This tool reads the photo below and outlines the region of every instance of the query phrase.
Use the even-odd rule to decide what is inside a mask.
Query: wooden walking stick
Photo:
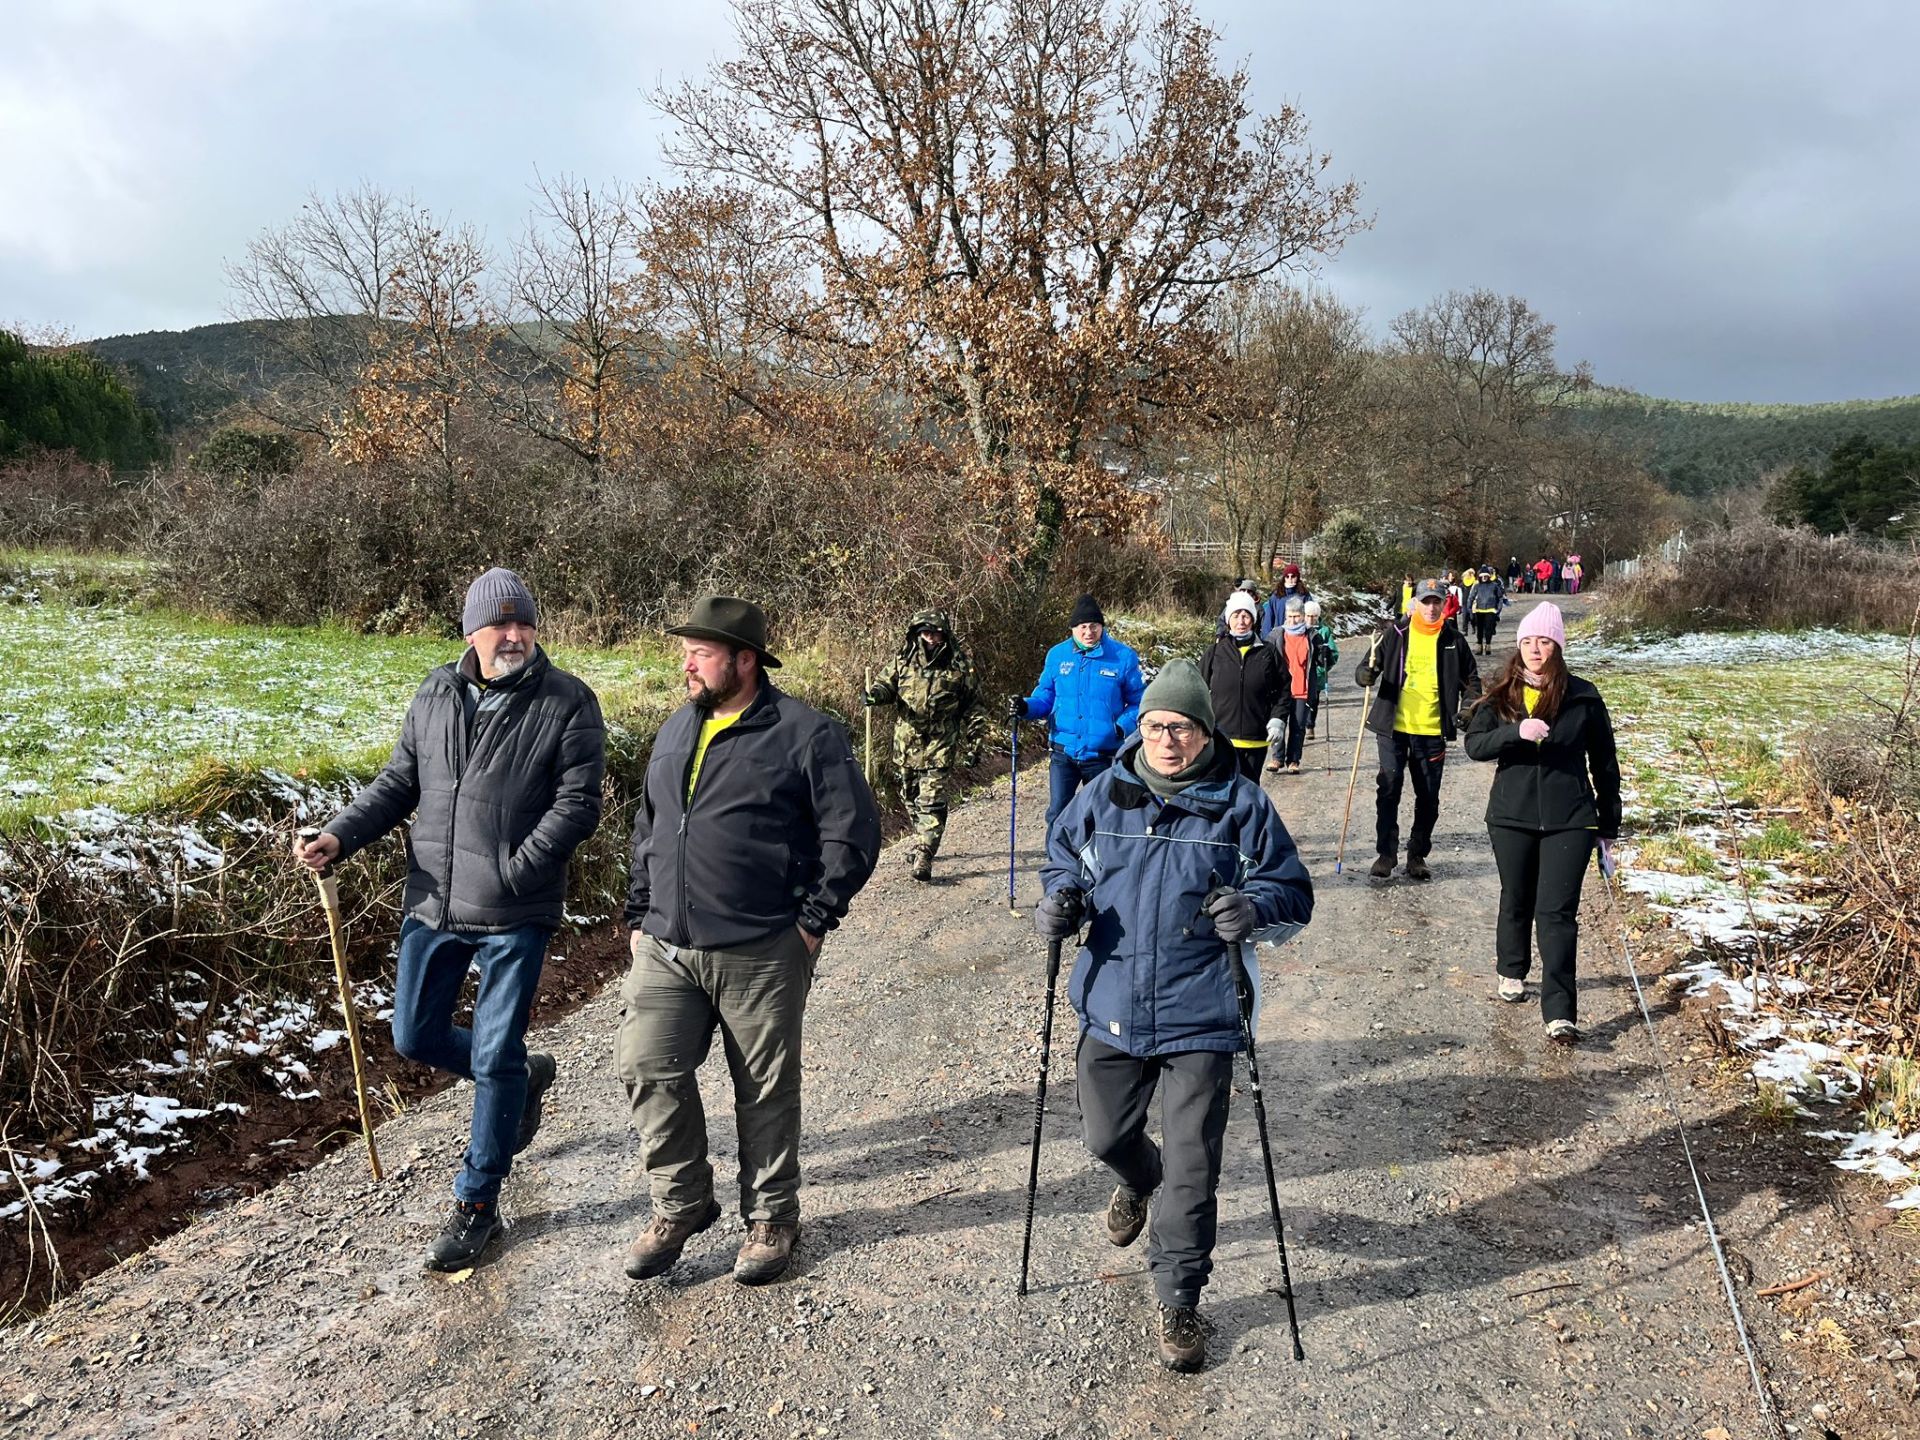
[[[340,999],[353,1069],[358,1107],[364,1140],[372,1173],[376,1180],[383,1180],[384,1176],[373,1134],[358,1019],[348,970],[337,879],[328,865],[312,873],[325,910]],[[310,841],[318,836],[318,830],[301,830],[302,841]]]
[[[1360,717],[1356,727],[1356,739],[1342,828],[1336,856],[1336,876],[1342,873],[1344,850],[1350,826],[1352,805],[1361,753],[1366,732],[1366,721],[1370,711],[1373,681],[1366,688]],[[1367,668],[1373,672],[1376,667],[1380,637],[1377,631],[1370,646]]]

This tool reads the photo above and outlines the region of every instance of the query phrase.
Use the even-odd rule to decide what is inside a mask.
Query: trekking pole
[[[1709,1246],[1749,1372],[1758,1408],[1770,1434],[1781,1436],[1781,1423],[1761,1373],[1702,1179],[1687,1133],[1684,1113],[1666,1068],[1663,1048],[1657,1035],[1628,939],[1624,917],[1617,901],[1614,878],[1595,850],[1595,861],[1601,872],[1610,914],[1652,1050],[1656,1072],[1663,1087],[1693,1184]]]
[[[864,706],[865,737],[864,742],[864,776],[870,788],[873,782],[872,759],[872,705]],[[871,692],[871,667],[865,667],[863,674],[865,689],[862,696]]]
[[[385,1179],[373,1134],[358,1019],[348,971],[338,884],[330,865],[312,873],[325,910],[334,965],[354,1076],[359,1116],[371,1171],[376,1181]],[[318,836],[319,830],[303,829],[300,834],[303,841],[310,841]]]
[[[1341,874],[1345,847],[1351,820],[1351,812],[1361,752],[1366,732],[1366,720],[1370,710],[1373,687],[1372,682],[1366,687],[1361,715],[1356,727],[1357,731],[1342,828],[1336,856],[1336,875]],[[1380,637],[1377,632],[1370,647],[1368,669],[1374,670]]]
[[[1018,720],[1012,722],[1010,729],[1010,786],[1011,790],[1009,824],[1008,904],[1010,913],[1017,913],[1015,868],[1016,860],[1018,758]]]
[[[1281,1272],[1283,1298],[1286,1302],[1294,1359],[1300,1362],[1304,1359],[1276,1184],[1264,1099],[1259,1075],[1252,1023],[1252,998],[1247,944],[1239,942],[1232,947],[1236,971],[1235,980],[1243,1034],[1249,1062],[1250,1087],[1253,1099],[1264,1167],[1267,1193]]]
[[[1027,1288],[1035,1203],[1050,1055],[1051,1037],[1055,1007],[1055,992],[1063,946],[1063,939],[1049,939],[1041,1045],[1029,1170],[1026,1187],[1024,1228],[1017,1296],[1025,1297]]]

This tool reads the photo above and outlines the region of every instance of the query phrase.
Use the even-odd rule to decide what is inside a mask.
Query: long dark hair
[[[1515,723],[1528,717],[1525,693],[1527,686],[1525,661],[1516,648],[1499,677],[1485,692],[1477,705],[1492,707],[1502,720]],[[1565,695],[1569,672],[1559,645],[1554,645],[1550,659],[1543,666],[1539,699],[1532,713],[1535,717],[1551,723],[1557,716]]]

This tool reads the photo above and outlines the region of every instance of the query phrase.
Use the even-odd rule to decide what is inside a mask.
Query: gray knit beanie
[[[1191,660],[1177,659],[1168,662],[1146,687],[1139,708],[1141,716],[1156,710],[1171,711],[1194,720],[1210,733],[1215,726],[1215,718],[1208,685],[1197,666]]]
[[[487,626],[516,621],[530,627],[538,627],[537,606],[530,592],[517,574],[505,568],[495,567],[483,573],[470,584],[466,593],[461,618],[462,635],[470,635]]]

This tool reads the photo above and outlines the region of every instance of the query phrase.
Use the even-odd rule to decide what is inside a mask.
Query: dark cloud
[[[1356,177],[1378,222],[1321,273],[1381,331],[1397,313],[1454,287],[1522,294],[1558,326],[1562,360],[1590,359],[1604,381],[1697,399],[1814,400],[1920,392],[1920,269],[1912,260],[1920,219],[1920,107],[1911,99],[1910,56],[1920,52],[1920,11],[1901,4],[1570,3],[1530,0],[1317,4],[1200,0],[1229,58],[1245,58],[1261,108],[1297,102],[1340,173]],[[642,6],[587,0],[517,9],[467,0],[353,0],[306,8],[243,0],[32,0],[12,6],[0,62],[0,321],[65,324],[84,334],[183,325],[223,318],[222,264],[263,227],[294,214],[304,193],[373,180],[506,239],[522,222],[534,169],[636,179],[658,171],[658,121],[644,95],[659,80],[698,70],[729,42],[720,5]]]

